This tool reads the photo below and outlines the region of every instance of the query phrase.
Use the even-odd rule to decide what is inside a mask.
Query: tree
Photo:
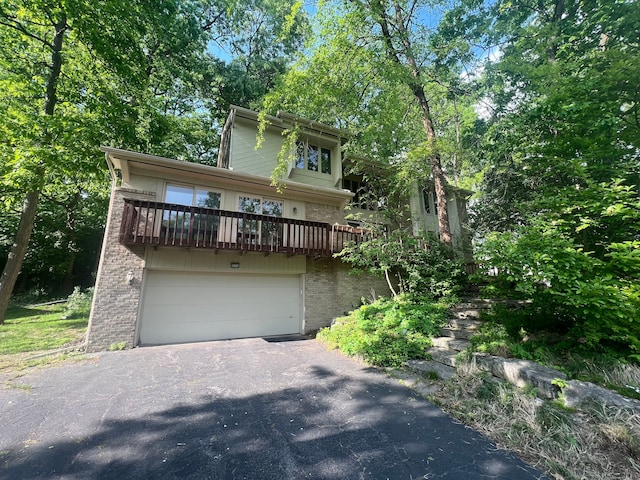
[[[215,43],[231,57],[221,72],[220,96],[224,114],[228,111],[229,104],[233,103],[251,108],[256,107],[266,93],[274,87],[277,79],[285,72],[291,57],[298,52],[308,33],[307,17],[300,1],[264,0],[250,0],[239,2],[232,2],[233,8],[228,15],[221,16],[216,27]]]
[[[614,349],[638,360],[640,342],[636,321],[639,303],[637,281],[640,253],[640,231],[637,224],[640,213],[640,153],[639,90],[629,79],[640,76],[640,37],[634,3],[609,1],[535,0],[519,2],[497,2],[483,7],[473,0],[449,19],[462,32],[479,25],[478,40],[500,43],[500,54],[485,64],[487,103],[492,106],[481,144],[482,153],[477,166],[483,177],[474,214],[485,240],[480,259],[499,270],[496,285],[504,287],[499,293],[517,293],[532,300],[523,327],[527,331],[548,327],[563,335],[570,346],[581,345],[595,350]]]
[[[0,283],[0,320],[3,316],[23,261],[40,203],[46,205],[40,219],[56,220],[54,225],[46,221],[39,222],[38,245],[47,245],[52,232],[59,232],[58,247],[66,246],[66,258],[58,260],[68,271],[78,248],[77,235],[104,207],[107,172],[97,146],[106,144],[189,160],[212,164],[216,157],[216,135],[212,133],[226,113],[228,102],[253,100],[263,94],[257,89],[240,97],[224,90],[225,78],[231,78],[231,67],[211,55],[209,45],[216,38],[223,42],[235,42],[240,34],[239,26],[251,14],[235,1],[163,0],[159,2],[108,0],[103,2],[2,0],[0,4],[0,40],[4,47],[0,55],[0,168],[3,206],[9,218],[20,218],[17,234],[10,227],[0,242],[12,244]],[[273,32],[265,31],[259,23],[249,32],[266,44],[279,37],[283,46],[264,55],[261,50],[247,52],[247,61],[263,65],[261,80],[268,85],[281,70],[282,60],[276,52],[290,52],[300,39],[304,29],[304,15],[290,0],[256,2],[251,12],[282,29]],[[30,257],[53,259],[43,251]],[[85,205],[95,205],[95,212],[85,211]],[[47,269],[58,269],[57,265],[48,265]]]
[[[356,133],[349,145],[350,150],[392,165],[403,164],[404,174],[413,181],[433,180],[437,200],[440,237],[444,243],[451,244],[451,238],[445,190],[445,175],[442,158],[443,150],[454,154],[454,148],[443,149],[446,140],[436,121],[439,112],[434,112],[433,104],[453,96],[453,85],[460,86],[457,78],[458,64],[450,58],[459,58],[450,47],[435,49],[436,33],[426,27],[426,16],[432,14],[431,3],[416,0],[404,2],[388,2],[377,0],[356,0],[347,2],[323,3],[319,5],[320,26],[304,57],[290,70],[277,89],[266,100],[264,108],[269,111],[280,108],[346,128]]]
[[[493,229],[509,230],[510,226],[525,224],[539,214],[547,216],[589,201],[590,189],[598,191],[602,183],[614,184],[619,179],[629,185],[636,184],[640,170],[638,105],[640,100],[637,88],[628,79],[640,75],[638,21],[632,13],[634,5],[624,2],[584,2],[551,0],[540,2],[498,2],[478,12],[473,1],[466,17],[458,12],[459,32],[468,31],[471,25],[482,25],[481,35],[486,42],[501,43],[500,56],[486,65],[487,96],[493,108],[484,139],[484,161],[478,167],[485,172],[477,218],[479,227],[486,231]],[[588,242],[589,248],[601,241],[596,236]]]
[[[10,210],[20,197],[24,198],[19,224],[0,280],[0,319],[4,318],[7,305],[26,253],[41,198],[44,194],[49,202],[63,203],[65,198],[76,198],[66,205],[69,214],[66,223],[73,220],[72,208],[79,205],[79,198],[91,192],[90,183],[104,180],[104,166],[95,152],[99,143],[117,138],[120,143],[134,144],[135,129],[130,129],[127,121],[139,107],[140,94],[146,87],[145,78],[145,37],[148,32],[162,31],[171,18],[180,18],[180,9],[176,3],[167,0],[160,5],[149,5],[144,2],[128,3],[126,8],[116,0],[97,4],[71,1],[64,3],[41,1],[24,3],[6,0],[0,4],[0,39],[5,47],[0,58],[0,79],[3,94],[0,103],[4,107],[0,120],[2,151],[2,177],[4,206]],[[200,43],[203,49],[206,44],[203,39],[188,39],[192,43]],[[69,227],[66,232],[72,237],[74,229]],[[109,28],[117,23],[120,29]]]
[[[45,29],[26,12],[5,1],[0,7],[0,24],[7,29],[20,33],[21,39],[3,34],[1,40],[8,45],[15,48],[17,43],[24,43],[25,37],[36,43],[40,49],[46,49],[49,57],[44,63],[46,72],[42,78],[44,90],[44,100],[41,108],[44,117],[38,137],[34,143],[34,148],[47,146],[53,133],[45,121],[53,117],[58,102],[57,91],[62,69],[62,54],[66,32],[69,27],[66,13],[59,9],[51,9],[44,4],[48,17]],[[28,179],[30,184],[23,203],[22,213],[15,238],[4,269],[0,278],[0,320],[3,320],[7,305],[25,255],[33,227],[38,201],[42,187],[41,183],[45,170],[44,162],[40,159],[31,165],[32,178]],[[11,66],[3,65],[10,74],[3,77],[3,86],[12,86]]]

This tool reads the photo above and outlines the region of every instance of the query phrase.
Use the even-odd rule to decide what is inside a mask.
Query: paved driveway
[[[547,478],[494,445],[475,432],[451,420],[440,409],[414,395],[412,391],[380,373],[324,348],[313,340],[273,343],[258,338],[197,344],[147,348],[99,354],[81,362],[35,371],[13,381],[24,388],[0,388],[0,478],[5,479],[343,479],[506,479],[521,480]]]

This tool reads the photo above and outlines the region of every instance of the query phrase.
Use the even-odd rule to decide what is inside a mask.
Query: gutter
[[[115,168],[122,170],[129,170],[129,166],[137,165],[141,169],[151,170],[178,171],[192,176],[197,174],[220,179],[224,181],[234,183],[239,186],[250,184],[271,190],[275,190],[270,178],[250,174],[242,172],[237,172],[227,169],[162,157],[110,147],[102,146],[101,150],[107,155],[107,162],[112,172],[112,178],[117,179]],[[347,190],[315,186],[286,180],[282,180],[285,189],[305,196],[320,197],[337,201],[344,207],[355,194]]]

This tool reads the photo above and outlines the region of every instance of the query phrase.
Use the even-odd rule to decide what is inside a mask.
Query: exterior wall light
[[[126,284],[128,285],[132,285],[134,280],[134,274],[131,270],[127,272],[126,279]]]

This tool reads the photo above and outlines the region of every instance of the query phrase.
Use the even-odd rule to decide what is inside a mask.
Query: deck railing
[[[347,242],[360,242],[368,236],[367,230],[347,226],[249,213],[140,200],[125,199],[124,209],[119,237],[120,243],[127,245],[173,246],[187,248],[218,249],[276,253],[299,254],[319,256],[330,256],[334,253],[341,251]]]

